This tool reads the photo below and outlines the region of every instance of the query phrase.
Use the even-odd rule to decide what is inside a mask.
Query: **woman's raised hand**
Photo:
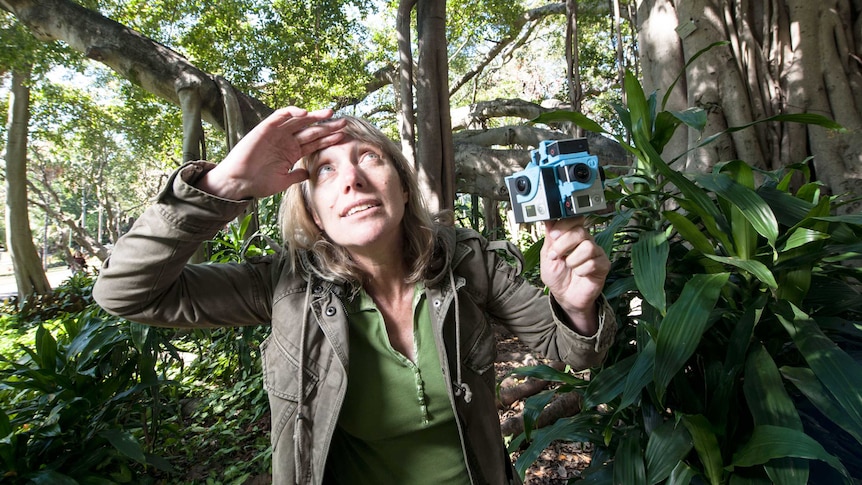
[[[198,188],[216,196],[233,200],[265,197],[282,191],[291,185],[309,178],[305,169],[294,169],[295,164],[303,157],[313,152],[338,143],[344,136],[339,130],[345,125],[342,120],[335,120],[325,123],[319,123],[332,117],[334,111],[327,109],[309,112],[297,107],[287,107],[275,111],[245,136],[239,142],[220,163],[197,183]]]
[[[601,247],[597,245],[589,231],[584,225],[584,217],[577,217],[546,222],[546,237],[541,253],[541,277],[560,306],[569,316],[572,324],[579,333],[589,336],[595,333],[598,327],[598,316],[595,302],[600,295],[607,276],[610,270],[610,261]]]

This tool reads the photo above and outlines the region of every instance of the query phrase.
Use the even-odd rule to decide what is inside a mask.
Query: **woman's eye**
[[[364,152],[360,158],[360,162],[371,161],[375,162],[380,160],[381,158],[380,154],[377,153],[372,151],[366,151],[368,152]]]
[[[317,178],[325,177],[326,176],[334,172],[334,168],[330,165],[326,164],[328,165],[321,165],[321,166],[317,168],[316,173]]]

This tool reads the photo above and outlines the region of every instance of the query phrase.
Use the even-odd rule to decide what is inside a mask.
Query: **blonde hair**
[[[356,290],[364,281],[366,276],[358,267],[344,248],[332,242],[315,223],[310,209],[308,181],[290,186],[285,193],[280,207],[279,220],[291,267],[295,271],[301,268],[325,279],[349,284]],[[348,123],[341,131],[354,140],[372,145],[380,149],[385,159],[393,164],[408,198],[401,224],[404,237],[403,259],[409,271],[405,282],[416,283],[422,280],[433,255],[436,227],[422,197],[415,172],[396,144],[377,128],[363,119],[348,116],[344,116]],[[297,166],[304,168],[313,164],[319,156],[320,151],[309,154]]]

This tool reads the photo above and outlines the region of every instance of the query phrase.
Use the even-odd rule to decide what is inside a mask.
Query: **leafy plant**
[[[630,73],[625,84],[628,105],[614,107],[628,137],[613,135],[636,159],[631,173],[609,181],[608,197],[617,208],[595,240],[611,255],[612,269],[605,292],[617,311],[619,336],[604,366],[586,383],[544,366],[519,372],[564,383],[558,392],[581,392],[584,411],[547,428],[531,430],[534,420],[525,418],[525,435],[513,445],[532,440],[515,465],[522,474],[548,442],[556,439],[590,441],[595,449],[591,467],[583,475],[592,483],[654,484],[659,483],[841,483],[862,475],[862,464],[857,451],[862,442],[862,379],[861,270],[848,262],[862,258],[862,219],[858,214],[836,215],[843,202],[839,197],[825,195],[802,164],[762,174],[740,160],[721,164],[710,174],[684,174],[672,168],[659,154],[678,126],[704,127],[705,114],[697,109],[669,113],[654,95],[648,97]],[[573,121],[585,128],[605,133],[599,125],[574,112],[555,112],[534,121]],[[763,120],[813,123],[840,130],[833,122],[813,115],[785,115]],[[548,398],[533,403],[525,416],[536,416]],[[806,183],[794,189],[792,179],[801,175]]]
[[[141,467],[170,468],[168,464],[150,451],[165,422],[159,411],[162,405],[161,387],[170,384],[156,372],[157,344],[155,333],[150,334],[147,327],[123,324],[121,320],[107,314],[91,303],[81,311],[59,314],[56,320],[45,320],[36,324],[32,345],[20,345],[17,359],[7,353],[0,357],[0,474],[11,483],[86,483],[129,482]],[[72,279],[60,293],[66,292],[65,301],[87,300],[91,286],[77,287],[80,281]],[[76,288],[87,295],[69,298]]]

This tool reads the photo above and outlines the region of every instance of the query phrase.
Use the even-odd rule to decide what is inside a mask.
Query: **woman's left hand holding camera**
[[[585,217],[570,218],[545,222],[546,237],[541,253],[541,278],[558,304],[567,314],[574,329],[582,335],[591,336],[598,330],[598,311],[596,304],[610,270],[610,261],[602,248],[597,244],[584,224]]]
[[[307,170],[293,168],[298,160],[315,151],[336,144],[344,137],[339,131],[345,125],[342,119],[320,124],[334,115],[331,108],[309,112],[299,107],[287,107],[275,111],[242,138],[239,142],[217,166],[206,174],[197,184],[198,188],[213,195],[232,200],[241,200],[254,197],[258,198],[272,195],[308,178]]]

